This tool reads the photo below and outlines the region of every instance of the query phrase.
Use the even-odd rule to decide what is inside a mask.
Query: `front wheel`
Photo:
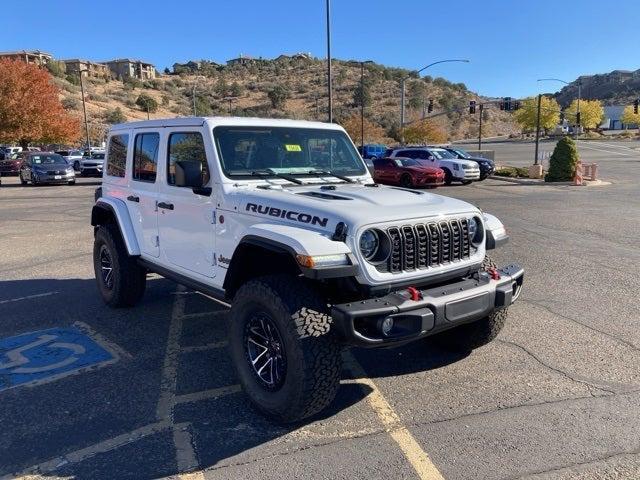
[[[450,185],[452,184],[453,178],[451,173],[448,169],[444,169],[444,183],[449,186]]]
[[[27,181],[23,178],[23,176],[21,172],[19,175],[21,185],[27,185]]]
[[[410,188],[413,186],[413,182],[411,176],[407,174],[404,174],[400,179],[400,185],[405,188]]]
[[[331,318],[327,312],[326,302],[306,281],[287,275],[274,275],[251,280],[240,288],[235,296],[230,313],[229,348],[242,388],[257,409],[278,422],[287,423],[299,421],[320,411],[332,402],[338,389],[341,369],[340,347],[333,337],[331,330]]]
[[[487,316],[479,320],[447,330],[430,338],[435,342],[447,348],[459,351],[470,351],[480,347],[489,343],[495,339],[504,326],[508,315],[508,308],[505,307],[499,310],[495,310]],[[496,268],[495,262],[487,255],[482,264],[482,269]]]
[[[472,183],[472,181],[470,180],[464,180],[460,182],[463,184],[461,185],[468,185]]]

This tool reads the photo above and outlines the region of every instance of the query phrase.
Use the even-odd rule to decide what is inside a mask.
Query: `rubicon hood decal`
[[[325,217],[320,217],[306,213],[274,207],[252,203],[247,203],[246,207],[246,211],[253,212],[261,214],[300,222],[313,225],[317,225],[325,228],[329,219]]]

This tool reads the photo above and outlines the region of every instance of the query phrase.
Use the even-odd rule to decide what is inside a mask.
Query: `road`
[[[640,316],[637,305],[638,240],[640,220],[640,156],[617,145],[611,147],[589,142],[580,153],[600,163],[602,176],[615,182],[606,187],[526,186],[491,180],[469,186],[443,187],[436,192],[466,200],[503,219],[512,240],[495,255],[497,262],[518,261],[526,268],[525,289],[497,341],[466,356],[445,351],[428,341],[388,350],[352,350],[344,353],[343,380],[335,403],[320,416],[291,427],[274,426],[252,411],[239,389],[226,352],[226,307],[154,276],[140,305],[130,310],[110,310],[100,302],[93,279],[89,217],[95,186],[11,187],[15,179],[4,179],[0,192],[0,341],[19,334],[74,327],[103,347],[112,359],[35,384],[0,390],[0,477],[33,473],[34,478],[91,478],[287,479],[308,478],[380,479],[640,478]],[[511,164],[529,164],[522,151],[532,146],[494,145]]]

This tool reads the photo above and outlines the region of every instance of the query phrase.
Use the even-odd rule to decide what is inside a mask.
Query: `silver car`
[[[105,156],[105,151],[92,151],[88,157],[83,157],[80,163],[80,172],[82,176],[94,175],[98,176],[102,176],[103,167]]]

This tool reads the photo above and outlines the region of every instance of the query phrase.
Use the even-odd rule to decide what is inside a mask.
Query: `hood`
[[[372,187],[359,184],[334,184],[330,188],[318,186],[288,186],[264,189],[253,186],[234,187],[226,197],[231,204],[225,204],[225,209],[261,218],[267,220],[287,223],[323,231],[333,232],[338,222],[345,222],[352,233],[359,226],[395,221],[400,222],[409,220],[478,212],[477,208],[467,202],[427,192],[394,187],[382,186]]]
[[[404,167],[407,169],[414,172],[424,174],[433,175],[444,174],[443,170],[437,167],[427,166],[412,166],[408,167]]]
[[[492,164],[494,162],[491,160],[486,158],[480,157],[471,157],[466,160],[469,160],[474,161],[480,163],[488,163]]]

